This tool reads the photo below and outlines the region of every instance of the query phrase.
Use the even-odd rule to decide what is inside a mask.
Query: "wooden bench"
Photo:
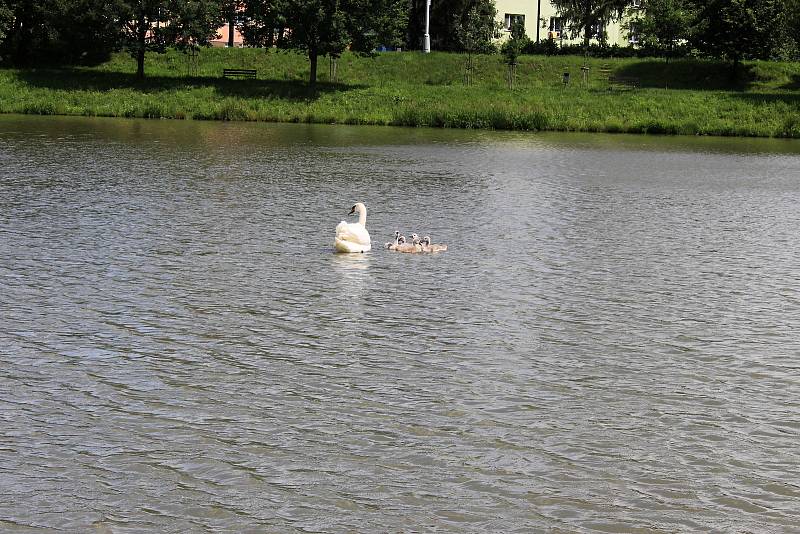
[[[613,75],[609,75],[608,79],[610,87],[615,86],[626,86],[634,89],[639,87],[640,83],[640,79],[635,77],[629,77]]]
[[[223,77],[226,78],[234,78],[234,77],[250,79],[255,79],[257,71],[254,69],[227,69],[227,68],[223,70]]]

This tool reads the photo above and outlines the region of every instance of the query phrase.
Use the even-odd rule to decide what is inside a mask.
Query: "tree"
[[[699,4],[695,30],[690,40],[696,48],[712,57],[732,62],[732,76],[737,76],[740,63],[745,59],[769,59],[784,56],[787,42],[791,42],[789,20],[786,11],[787,4],[785,0],[708,0]]]
[[[357,50],[369,51],[379,45],[394,47],[406,47],[406,37],[405,32],[408,25],[410,6],[410,0],[373,0],[365,3],[362,8],[369,11],[368,17],[352,20],[350,26],[353,47]]]
[[[790,48],[789,53],[790,53],[789,57],[796,59],[800,59],[800,0],[786,0],[786,5],[787,19],[786,23],[788,27],[791,40],[789,44]]]
[[[516,72],[517,60],[523,49],[529,40],[526,35],[524,27],[521,23],[516,22],[512,24],[510,38],[501,46],[501,51],[508,66],[508,79],[509,87],[513,90]]]
[[[643,47],[661,52],[668,57],[673,56],[679,43],[686,41],[690,35],[690,30],[695,18],[693,6],[684,0],[646,0],[641,9],[637,9],[630,17],[628,22],[624,25],[631,34],[635,34],[638,44]]]
[[[14,13],[7,1],[0,1],[0,42],[4,42],[12,29],[15,17],[14,18]]]
[[[282,0],[248,0],[244,5],[239,14],[237,26],[243,37],[246,44],[253,46],[270,48],[274,45],[283,46],[283,39],[286,26],[286,2]]]
[[[0,54],[4,61],[19,66],[27,66],[41,64],[80,63],[90,63],[105,60],[118,42],[118,32],[114,22],[113,12],[105,1],[99,0],[0,0]]]
[[[476,9],[484,18],[486,13],[492,13],[492,21],[496,15],[496,9],[494,0],[432,0],[431,5],[430,30],[432,46],[434,50],[451,51],[463,51],[461,39],[458,34],[458,27],[465,25],[471,9]],[[425,0],[411,0],[411,8],[408,29],[408,39],[410,47],[421,48],[424,25]]]
[[[346,17],[341,8],[339,0],[288,0],[286,4],[285,15],[287,27],[289,31],[285,46],[303,51],[307,54],[310,62],[310,75],[309,80],[312,85],[316,83],[318,58],[321,55],[332,54],[338,56],[343,52],[349,41],[349,37],[346,26]]]
[[[597,36],[600,41],[605,41],[605,26],[608,22],[621,19],[629,0],[551,0],[551,3],[565,22],[571,33],[573,38],[583,33],[583,46],[588,48],[591,37]]]
[[[237,19],[240,12],[244,10],[246,4],[245,0],[221,0],[223,3],[223,8],[225,12],[226,21],[228,26],[228,38],[227,47],[234,47],[234,35],[237,23]]]
[[[497,12],[493,2],[472,5],[462,17],[459,17],[454,25],[455,34],[461,49],[467,53],[467,58],[465,64],[465,84],[470,85],[473,66],[473,54],[480,53],[488,53],[496,50],[492,41],[499,36],[501,25],[496,19]]]
[[[317,66],[319,56],[339,57],[346,48],[360,54],[370,54],[382,40],[399,39],[397,32],[401,25],[394,22],[390,14],[397,11],[397,4],[402,5],[406,0],[286,0],[283,12],[287,29],[287,35],[284,41],[286,47],[304,51],[308,56],[310,63],[309,83],[313,85],[317,82]]]
[[[218,0],[116,0],[115,7],[119,25],[122,30],[122,43],[137,61],[137,78],[144,79],[144,60],[147,51],[164,52],[168,45],[185,46],[189,44],[207,45],[225,19],[225,11]]]

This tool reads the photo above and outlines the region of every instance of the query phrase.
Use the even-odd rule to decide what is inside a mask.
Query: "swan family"
[[[344,253],[362,253],[371,250],[371,239],[369,233],[366,229],[367,208],[363,203],[359,202],[352,206],[349,214],[358,214],[358,221],[353,223],[342,221],[336,227],[334,245],[336,251]],[[447,244],[433,244],[429,236],[421,238],[415,232],[411,236],[411,241],[407,242],[405,237],[396,230],[394,242],[386,243],[385,247],[389,250],[406,253],[429,253],[447,251]]]
[[[420,239],[417,233],[411,234],[411,241],[407,242],[405,236],[401,235],[399,231],[395,231],[395,241],[384,244],[386,249],[406,253],[418,253],[425,252],[429,253],[447,251],[447,245],[443,244],[433,244],[430,237],[426,236]]]

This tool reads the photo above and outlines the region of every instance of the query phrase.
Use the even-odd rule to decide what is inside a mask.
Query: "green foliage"
[[[283,47],[301,51],[307,55],[310,61],[310,69],[309,80],[311,84],[316,84],[318,56],[327,56],[338,59],[346,48],[365,54],[371,54],[379,43],[399,43],[401,28],[406,24],[401,14],[406,0],[283,0],[280,9],[280,18],[289,30],[279,44]]]
[[[695,19],[694,6],[685,0],[647,0],[641,9],[629,9],[628,13],[629,17],[625,24],[630,33],[636,36],[638,46],[669,57],[675,56],[680,47],[690,36],[690,29]]]
[[[117,39],[118,32],[108,3],[101,0],[0,0],[0,54],[4,62],[17,65],[72,63],[90,63],[106,60]]]
[[[507,65],[516,65],[518,57],[522,54],[523,49],[527,46],[529,40],[526,35],[525,30],[523,25],[515,22],[512,26],[509,38],[505,41],[501,47],[501,52]]]
[[[583,33],[583,40],[584,46],[588,46],[591,38],[596,37],[601,43],[605,43],[606,37],[603,29],[608,22],[621,19],[630,0],[550,0],[560,16],[564,19],[567,27],[570,31],[573,38]]]
[[[494,0],[431,0],[430,32],[432,49],[440,51],[467,51],[463,46],[463,30],[472,24],[469,20],[471,11],[477,11],[488,26],[493,23],[497,12]],[[421,49],[424,24],[425,0],[411,0],[412,7],[409,20],[408,33],[408,47]]]
[[[228,14],[227,10],[221,8],[220,0],[172,0],[166,3],[167,10],[162,12],[167,14],[168,18],[162,27],[161,31],[163,40],[167,43],[182,49],[192,45],[208,46],[211,39],[217,37],[216,30],[226,22]],[[230,2],[223,0],[223,5]]]
[[[307,86],[308,62],[298,54],[266,54],[260,49],[200,49],[197,77],[183,78],[183,54],[173,50],[152,57],[148,64],[149,79],[135,80],[136,62],[126,54],[115,54],[109,62],[96,67],[54,70],[0,70],[0,112],[105,116],[277,121],[538,130],[599,131],[637,133],[770,136],[800,138],[800,111],[797,107],[798,64],[789,62],[745,61],[742,66],[749,82],[732,85],[724,62],[680,59],[670,62],[635,59],[599,59],[570,56],[518,56],[515,91],[509,93],[504,78],[507,66],[496,57],[478,56],[476,83],[468,87],[460,83],[465,55],[441,53],[384,53],[368,59],[345,51],[340,60],[344,68],[339,84],[329,84],[324,75],[315,89]],[[616,74],[640,77],[642,88],[635,90],[610,90],[606,79],[597,74],[606,65]],[[258,69],[259,80],[226,80],[219,77],[222,69],[233,64]],[[585,60],[590,68],[589,87],[561,85],[561,72],[578,72]]]
[[[246,44],[250,46],[263,47],[270,47],[282,40],[286,26],[286,21],[284,5],[284,0],[245,1],[239,14],[237,27],[241,33]]]
[[[191,44],[207,44],[211,37],[216,35],[216,29],[221,26],[225,18],[225,11],[219,0],[115,0],[112,5],[119,25],[122,31],[122,43],[137,60],[137,75],[140,79],[144,77],[144,60],[147,51],[164,52],[169,45],[185,47]]]
[[[793,47],[792,54],[788,57],[796,58],[800,58],[800,0],[786,0],[786,5],[785,9],[786,15],[786,24],[789,29],[789,34],[791,39],[791,43]]]
[[[513,89],[516,80],[517,62],[518,58],[529,41],[525,32],[524,26],[518,22],[514,22],[510,30],[510,36],[503,44],[501,48],[501,52],[508,67],[508,80],[509,88]]]
[[[469,54],[478,53],[492,53],[497,51],[493,41],[499,37],[502,25],[497,20],[497,11],[493,1],[477,3],[471,6],[459,16],[455,16],[453,23],[453,31],[460,50]]]
[[[735,70],[742,59],[767,59],[781,56],[786,42],[792,38],[788,25],[789,19],[786,0],[705,0],[699,3],[694,33],[691,37],[692,43],[696,48],[712,57],[732,61]]]
[[[354,41],[355,49],[360,50],[370,49],[378,45],[382,45],[397,48],[402,48],[406,46],[405,31],[408,25],[410,6],[409,0],[378,0],[371,6],[372,12],[369,18],[365,20],[366,24],[361,27],[361,36],[366,37],[366,42],[363,42],[359,35],[354,35]]]
[[[14,13],[6,1],[0,1],[0,42],[5,40],[13,29]]]

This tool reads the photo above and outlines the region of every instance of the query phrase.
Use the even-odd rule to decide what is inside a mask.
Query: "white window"
[[[628,30],[629,36],[629,43],[634,44],[638,42],[638,29],[636,24],[634,23],[630,23],[629,26]]]
[[[641,7],[641,0],[631,0],[631,5],[632,7],[637,8]]]
[[[548,32],[548,39],[561,39],[562,35],[563,19],[560,17],[550,17],[549,21]]]
[[[512,27],[516,24],[520,24],[524,29],[525,19],[525,15],[519,14],[510,14],[506,13],[505,16],[505,31],[511,31]]]

